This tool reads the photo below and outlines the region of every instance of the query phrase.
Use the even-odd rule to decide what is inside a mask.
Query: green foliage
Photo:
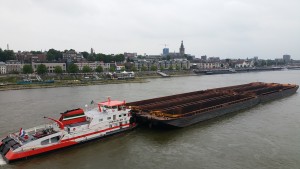
[[[175,68],[177,69],[175,70],[180,70],[180,66],[178,65],[177,64]]]
[[[82,69],[83,74],[84,73],[88,73],[93,71],[92,70],[89,66],[85,65]]]
[[[98,54],[96,54],[92,56],[89,56],[88,59],[90,61],[101,61],[105,63],[117,62],[121,62],[125,61],[125,58],[123,54],[112,55],[111,53],[111,55],[107,55],[100,53]]]
[[[166,60],[170,60],[171,58],[171,56],[169,55],[167,55]]]
[[[157,71],[158,68],[156,67],[158,66],[152,65],[150,69],[152,70],[150,71]]]
[[[41,64],[37,66],[37,73],[41,75],[47,73],[48,70],[47,69],[46,65],[42,64]]]
[[[13,50],[5,50],[3,51],[0,47],[0,61],[3,61],[4,62],[8,60],[14,60],[15,59],[15,55]]]
[[[141,69],[143,71],[147,71],[148,70],[146,66],[142,66]]]
[[[62,67],[60,66],[55,66],[54,71],[54,73],[59,74],[63,73]]]
[[[125,71],[125,67],[123,67],[122,66],[121,71]]]
[[[30,51],[30,53],[35,54],[43,54],[43,52],[39,51]]]
[[[173,70],[173,66],[171,64],[169,67],[169,70]]]
[[[184,54],[184,57],[188,60],[193,60],[193,57],[186,54]]]
[[[115,71],[115,67],[110,67],[109,71],[112,72],[114,72]]]
[[[33,73],[33,70],[31,65],[24,65],[23,68],[23,72],[24,74],[28,74]]]
[[[59,51],[54,49],[50,49],[47,53],[47,55],[46,53],[47,59],[48,61],[52,61],[62,59],[63,55],[62,56],[62,52]]]
[[[99,73],[103,72],[103,70],[102,66],[99,66],[94,70]]]
[[[77,73],[79,70],[78,66],[72,63],[72,65],[71,63],[68,67],[68,73]]]
[[[83,52],[81,52],[81,53],[85,59],[87,59],[89,55],[89,53],[85,51]]]
[[[163,66],[160,66],[160,70],[164,70]]]
[[[187,56],[187,60],[190,60],[188,61],[193,60],[193,57],[191,56]]]
[[[134,66],[132,66],[130,70],[135,72],[136,70],[137,72],[137,68]]]
[[[114,56],[114,60],[117,62],[122,62],[126,59],[125,58],[123,54],[118,54]]]

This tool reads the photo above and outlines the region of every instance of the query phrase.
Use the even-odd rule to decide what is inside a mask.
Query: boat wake
[[[5,161],[2,157],[1,155],[0,157],[0,166],[7,164]]]

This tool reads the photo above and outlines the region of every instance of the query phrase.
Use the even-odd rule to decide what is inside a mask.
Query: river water
[[[10,169],[27,168],[108,168],[117,169],[121,168],[138,169],[151,169],[155,168],[174,169],[183,169],[208,168],[219,169],[228,168],[233,169],[272,168],[288,169],[300,167],[300,98],[299,92],[289,97],[260,105],[251,109],[231,114],[181,129],[169,130],[156,130],[145,128],[138,128],[129,132],[62,150],[10,164],[6,164],[0,161],[0,168]],[[196,76],[150,79],[148,83],[115,84],[79,87],[70,87],[6,91],[0,91],[0,137],[15,131],[21,127],[28,128],[45,123],[43,116],[58,118],[60,112],[89,104],[91,100],[98,101],[103,101],[109,96],[113,99],[132,101],[193,91],[259,81],[264,82],[293,83],[300,84],[300,71],[295,69],[290,71],[258,72],[222,75]]]

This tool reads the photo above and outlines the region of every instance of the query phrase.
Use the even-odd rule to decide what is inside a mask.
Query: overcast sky
[[[91,47],[98,53],[114,54],[128,52],[136,52],[140,54],[161,54],[166,43],[171,52],[178,51],[183,39],[186,52],[197,56],[205,55],[225,58],[244,58],[256,56],[263,59],[280,58],[285,54],[290,54],[293,59],[300,59],[300,0],[0,0],[0,48],[5,49],[7,44],[14,50],[47,50],[51,48],[62,50],[71,48],[80,51],[90,51]]]

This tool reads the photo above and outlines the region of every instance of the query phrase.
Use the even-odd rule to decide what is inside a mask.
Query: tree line
[[[88,61],[101,61],[105,63],[119,62],[123,62],[125,59],[124,54],[110,54],[96,53],[98,54],[93,53],[89,53],[85,51],[84,52],[80,52],[84,58]],[[63,57],[63,53],[65,53],[69,50],[62,51],[64,52],[57,50],[53,49],[49,49],[51,50],[47,51],[47,55],[46,53],[47,59],[49,61],[58,61],[62,59]],[[74,51],[76,51],[73,49],[69,49]]]
[[[15,55],[13,51],[14,50],[2,50],[0,47],[0,61],[4,62],[8,60],[14,60],[15,59]]]
[[[125,58],[123,54],[113,54],[93,53],[91,54],[85,51],[84,52],[80,52],[87,61],[101,61],[105,63],[120,62],[126,61],[125,60]],[[45,52],[37,51],[30,51],[30,53],[35,54],[46,54],[46,57],[47,61],[61,61],[63,58],[63,53],[67,52],[68,50],[60,51],[52,48]],[[6,62],[8,60],[15,60],[16,58],[15,54],[13,50],[2,50],[0,47],[0,61]],[[73,49],[69,49],[72,50],[76,51]]]
[[[103,68],[100,66],[99,66],[94,70],[92,70],[92,68],[86,65],[86,66],[83,67],[81,72],[83,73],[89,73],[94,71],[99,73],[103,72]],[[48,71],[46,65],[42,64],[41,64],[37,66],[36,73],[42,75],[48,73]],[[70,64],[67,69],[67,72],[70,73],[76,73],[80,72],[80,71],[77,65],[75,64]],[[22,71],[25,74],[30,74],[34,72],[34,71],[31,65],[27,64],[29,65],[24,65]],[[54,69],[54,73],[58,74],[62,74],[63,72],[62,67],[60,66],[55,66]],[[110,72],[111,71],[115,71],[115,68],[111,68]]]

